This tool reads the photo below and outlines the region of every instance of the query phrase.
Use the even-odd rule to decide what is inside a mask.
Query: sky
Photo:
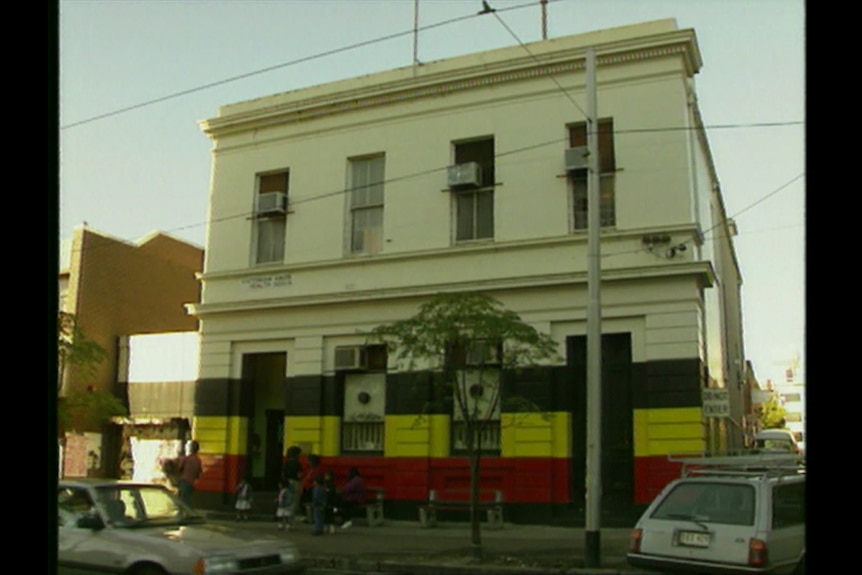
[[[132,242],[157,229],[204,247],[211,164],[211,143],[197,123],[216,116],[219,106],[351,77],[413,64],[415,0],[59,0],[60,146],[59,240],[66,240],[80,224]],[[805,7],[804,0],[548,0],[547,29],[549,38],[673,17],[680,28],[694,28],[704,64],[695,80],[699,103],[728,214],[735,219],[740,234],[733,239],[741,271],[746,358],[752,361],[759,381],[780,380],[789,361],[805,362]],[[478,13],[482,0],[418,0],[417,56],[422,63],[542,39],[540,0],[487,0],[514,35],[491,14],[443,23]]]

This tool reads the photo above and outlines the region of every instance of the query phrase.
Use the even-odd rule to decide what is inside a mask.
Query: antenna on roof
[[[547,0],[540,0],[542,17],[542,39],[547,41]]]
[[[418,59],[418,20],[419,4],[419,0],[414,0],[414,25],[413,34],[414,38],[413,47],[413,61],[414,74],[415,76],[416,66],[422,64]]]

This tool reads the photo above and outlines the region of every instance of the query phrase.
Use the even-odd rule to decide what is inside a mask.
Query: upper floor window
[[[363,253],[372,254],[381,252],[383,237],[384,179],[384,155],[370,157],[351,159],[349,176],[350,200],[350,253]]]
[[[464,241],[494,238],[494,186],[495,182],[494,163],[494,138],[484,138],[476,140],[454,143],[454,165],[450,172],[450,188],[454,192],[456,241]],[[452,169],[458,173],[455,178]]]
[[[273,173],[257,175],[257,193],[255,197],[254,228],[254,260],[256,264],[283,262],[284,258],[289,182],[289,171],[285,170]]]
[[[613,133],[613,119],[598,119],[598,132],[600,187],[600,218],[602,227],[611,227],[615,225],[615,174],[616,170]],[[575,230],[585,230],[588,226],[588,218],[587,205],[588,201],[587,182],[587,171],[573,172],[570,178],[572,183],[573,205],[573,226]],[[570,147],[587,146],[587,135],[586,122],[569,125]]]

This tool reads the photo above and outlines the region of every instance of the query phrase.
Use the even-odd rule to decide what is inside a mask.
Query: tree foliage
[[[66,431],[93,429],[98,429],[110,417],[126,415],[127,411],[121,400],[112,394],[104,391],[88,389],[73,391],[58,399],[58,430],[60,437],[64,436]]]
[[[92,376],[95,372],[96,366],[104,360],[107,354],[105,349],[95,342],[87,338],[79,326],[75,314],[59,311],[58,319],[58,392],[62,385],[67,367],[73,366],[81,370],[84,376]]]
[[[90,429],[98,429],[105,420],[111,417],[126,414],[126,408],[117,397],[107,392],[96,390],[90,385],[86,390],[73,390],[60,397],[67,368],[71,366],[78,368],[82,377],[93,377],[96,367],[107,357],[107,352],[97,343],[88,339],[78,325],[75,315],[61,311],[58,314],[58,380],[57,384],[58,398],[57,410],[58,432],[61,437],[71,428]]]
[[[544,360],[558,359],[556,342],[548,335],[539,332],[493,297],[479,293],[439,294],[421,306],[416,314],[406,319],[379,326],[372,331],[371,339],[384,342],[401,371],[431,370],[442,373],[440,401],[453,406],[456,417],[464,424],[464,443],[470,465],[472,542],[478,554],[481,543],[476,505],[479,501],[480,465],[483,432],[491,422],[499,418],[501,398],[500,376],[504,370],[512,370],[534,365]],[[537,410],[535,404],[522,397],[508,397],[506,405],[518,410]]]
[[[759,414],[759,418],[761,429],[773,429],[785,427],[787,411],[779,400],[777,396],[773,395],[769,401],[760,406]]]

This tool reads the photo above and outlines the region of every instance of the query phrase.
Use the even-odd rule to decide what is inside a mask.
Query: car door
[[[804,477],[797,480],[785,480],[776,482],[772,488],[771,507],[771,528],[768,535],[768,546],[770,563],[780,572],[791,572],[798,562],[804,549],[805,541],[805,486]]]
[[[117,572],[123,566],[123,544],[119,545],[110,528],[97,529],[80,525],[80,520],[87,516],[96,517],[99,513],[87,489],[61,486],[58,491],[58,575],[72,575]]]

